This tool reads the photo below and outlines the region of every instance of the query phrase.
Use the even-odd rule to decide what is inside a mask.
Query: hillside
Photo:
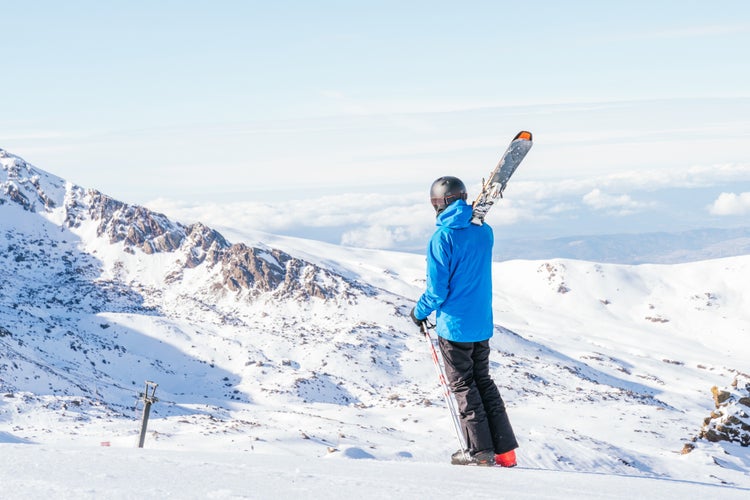
[[[183,225],[155,212],[73,185],[0,149],[0,398],[0,443],[38,443],[46,445],[134,447],[141,411],[136,405],[146,379],[159,383],[146,445],[155,450],[224,452],[297,457],[364,458],[420,464],[444,462],[456,446],[426,347],[406,315],[424,285],[424,256],[363,250],[261,234],[225,236],[202,224]],[[494,264],[495,335],[492,368],[521,442],[520,463],[528,469],[649,477],[750,488],[748,397],[750,301],[747,291],[750,255],[683,264],[630,266],[561,259],[508,261]]]

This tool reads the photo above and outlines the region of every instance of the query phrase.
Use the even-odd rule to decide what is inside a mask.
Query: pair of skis
[[[521,131],[513,139],[498,163],[491,172],[487,180],[483,180],[482,189],[473,204],[473,212],[472,223],[478,225],[482,225],[486,215],[493,205],[498,197],[502,198],[502,194],[505,189],[510,178],[518,167],[532,146],[532,136],[531,132],[525,131]]]

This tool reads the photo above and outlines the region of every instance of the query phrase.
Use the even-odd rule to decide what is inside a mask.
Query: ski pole
[[[462,432],[455,401],[447,383],[437,350],[436,350],[431,336],[426,321],[421,322],[421,329],[430,347],[432,357],[436,372],[443,390],[443,394],[445,402],[451,414],[454,428],[459,443],[460,449],[463,453],[466,453],[466,443]]]

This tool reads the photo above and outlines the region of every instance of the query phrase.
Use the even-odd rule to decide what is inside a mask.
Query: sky
[[[414,249],[422,246],[434,223],[426,194],[433,179],[454,174],[466,181],[472,198],[512,137],[521,129],[532,130],[536,144],[506,191],[506,199],[487,219],[515,235],[541,238],[618,231],[651,231],[744,225],[750,207],[750,71],[745,52],[750,43],[750,6],[747,2],[651,1],[616,2],[572,1],[506,2],[383,1],[175,2],[1,2],[4,38],[0,48],[0,146],[42,169],[127,202],[143,204],[177,219],[301,236],[358,246]]]

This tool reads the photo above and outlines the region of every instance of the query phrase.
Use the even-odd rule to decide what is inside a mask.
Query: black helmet
[[[464,183],[456,177],[450,176],[445,176],[439,178],[433,182],[430,191],[431,204],[439,215],[448,206],[458,199],[467,200],[467,192]]]

